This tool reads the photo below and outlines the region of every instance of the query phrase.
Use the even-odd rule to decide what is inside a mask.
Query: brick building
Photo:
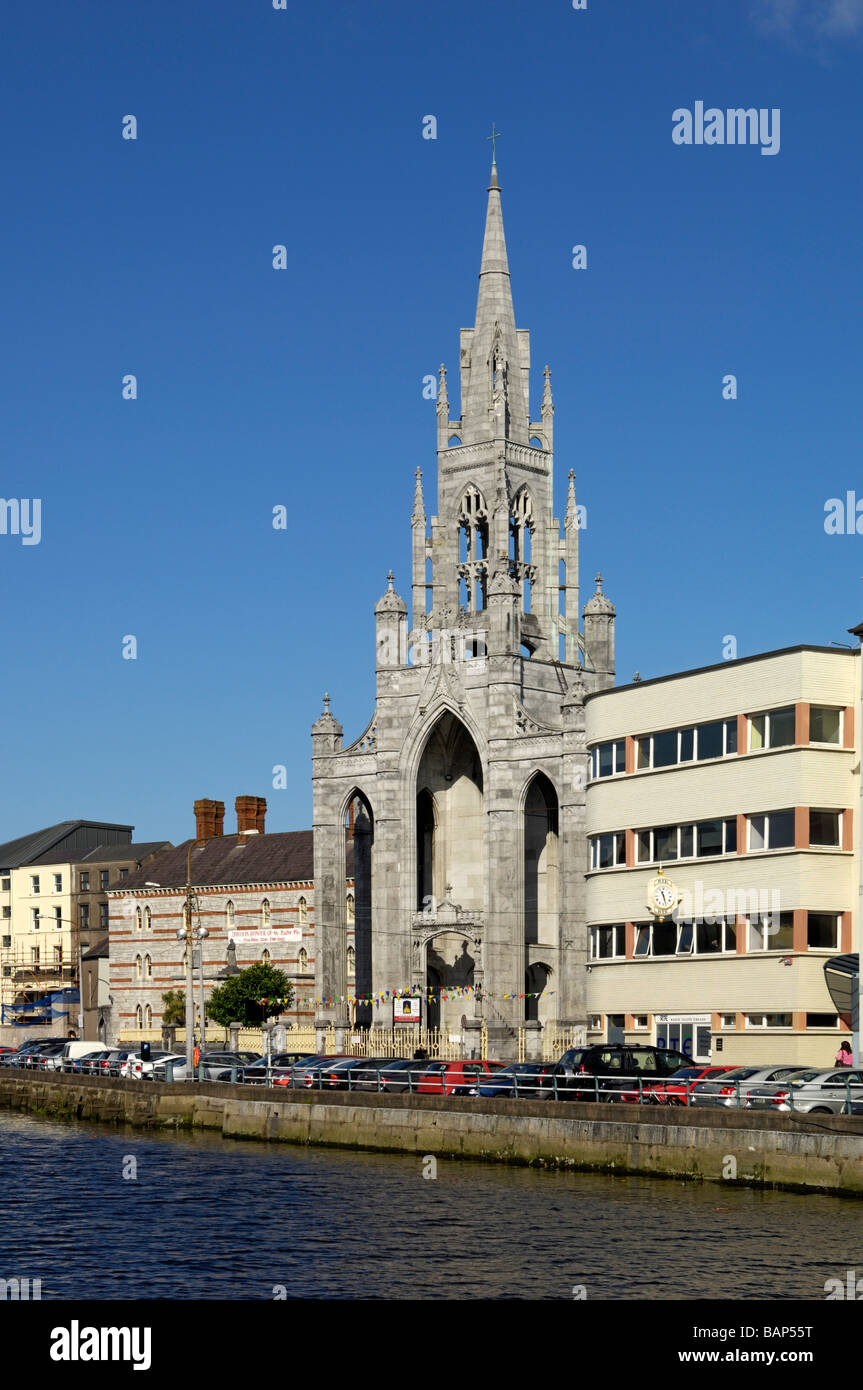
[[[314,926],[313,831],[265,832],[266,800],[248,796],[236,798],[237,832],[224,834],[224,803],[205,799],[195,802],[196,838],[164,852],[110,893],[110,1039],[133,1037],[136,1032],[161,1028],[164,994],[171,990],[185,991],[184,942],[176,937],[182,925],[188,873],[193,892],[193,927],[205,926],[210,934],[203,941],[205,1000],[222,980],[229,961],[229,941],[233,941],[236,964],[240,969],[263,960],[286,973],[294,989],[294,1004],[278,1020],[296,1027],[310,1024],[314,1015]],[[351,838],[348,843],[345,912],[351,922],[354,914]],[[353,932],[349,931],[345,966],[349,985],[355,978]],[[197,1009],[198,971],[195,967],[195,996]]]

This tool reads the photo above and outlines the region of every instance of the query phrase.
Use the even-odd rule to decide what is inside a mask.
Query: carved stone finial
[[[323,701],[324,705],[324,713],[329,714],[330,712],[330,706],[331,698],[328,692],[324,695]]]

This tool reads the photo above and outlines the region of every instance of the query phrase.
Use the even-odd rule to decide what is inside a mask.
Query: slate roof
[[[98,938],[88,950],[82,952],[82,960],[105,958],[109,958],[109,936],[105,935]]]
[[[100,829],[129,832],[130,840],[133,827],[107,823],[101,823],[78,819],[62,822],[57,824],[15,839],[0,846],[0,869],[6,870],[33,863],[36,858],[43,855],[79,830]]]
[[[193,886],[202,887],[232,884],[311,881],[314,869],[313,830],[290,832],[218,836],[193,849],[191,855],[191,879]],[[163,852],[112,890],[126,892],[142,888],[147,882],[156,883],[163,888],[184,888],[186,883],[187,856],[191,840]],[[347,846],[347,874],[352,875],[353,846],[350,840]]]
[[[172,847],[170,841],[159,841],[121,844],[117,845],[101,845],[85,851],[49,851],[26,862],[32,866],[64,862],[83,864],[90,862],[120,862],[127,860],[142,862],[150,855],[162,849]]]

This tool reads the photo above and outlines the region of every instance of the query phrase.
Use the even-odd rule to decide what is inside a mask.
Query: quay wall
[[[151,1129],[208,1130],[227,1138],[263,1140],[559,1168],[716,1182],[863,1197],[863,1116],[765,1114],[721,1109],[676,1108],[545,1101],[484,1100],[426,1095],[387,1095],[269,1089],[221,1083],[157,1083],[53,1074],[46,1076],[0,1067],[0,1109],[23,1111],[53,1118]]]

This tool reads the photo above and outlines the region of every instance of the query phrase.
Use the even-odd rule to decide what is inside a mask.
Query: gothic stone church
[[[578,516],[572,472],[563,529],[553,513],[553,407],[549,370],[545,370],[539,420],[530,418],[530,333],[515,324],[497,168],[492,164],[475,322],[460,333],[460,418],[452,419],[444,366],[437,396],[437,515],[426,518],[421,472],[417,468],[412,519],[411,609],[394,588],[393,575],[375,609],[377,702],[366,732],[347,748],[328,700],[313,728],[314,864],[316,895],[316,995],[334,1003],[317,1009],[316,1027],[334,1024],[339,1047],[349,1024],[345,885],[346,824],[354,833],[356,995],[410,989],[422,995],[427,1025],[462,1034],[470,1048],[484,1020],[490,1057],[512,1057],[519,1026],[528,1029],[528,1056],[541,1055],[541,1029],[585,1024],[585,786],[587,778],[584,696],[614,683],[614,609],[597,584],[579,631]],[[354,1026],[391,1026],[392,1004],[355,1005]]]

